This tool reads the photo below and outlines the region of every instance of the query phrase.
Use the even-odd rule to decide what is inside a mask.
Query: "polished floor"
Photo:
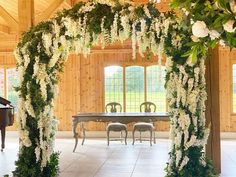
[[[165,175],[164,169],[168,158],[168,153],[170,145],[170,141],[166,139],[158,139],[156,144],[150,147],[148,142],[141,143],[137,142],[133,147],[131,143],[130,139],[127,146],[119,142],[112,142],[108,148],[105,139],[90,139],[86,141],[84,146],[78,145],[76,152],[72,153],[74,142],[73,138],[57,138],[56,143],[56,150],[61,152],[60,159],[60,177],[164,177]],[[236,140],[221,140],[222,148],[222,172],[221,177],[236,177]],[[6,174],[11,174],[11,171],[14,170],[14,162],[17,158],[18,140],[16,135],[8,135],[6,142],[6,148],[4,152],[0,152],[0,177]]]

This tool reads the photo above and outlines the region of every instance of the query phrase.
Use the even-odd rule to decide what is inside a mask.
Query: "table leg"
[[[2,127],[1,130],[1,139],[2,141],[1,150],[2,152],[5,147],[5,127]]]
[[[128,134],[127,130],[125,130],[125,145],[127,145],[127,134]]]
[[[83,136],[82,145],[83,145],[86,137],[84,125],[84,122],[81,122],[81,129]]]
[[[150,146],[152,146],[152,135],[153,131],[151,129],[150,131]]]
[[[73,121],[73,130],[75,141],[75,145],[73,151],[74,152],[75,152],[78,142],[78,135],[77,130],[78,120],[77,122],[75,118]]]

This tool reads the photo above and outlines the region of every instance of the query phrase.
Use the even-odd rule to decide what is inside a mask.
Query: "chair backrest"
[[[145,102],[141,104],[140,107],[140,112],[156,112],[156,105],[154,103],[150,102]]]
[[[107,113],[110,112],[111,113],[122,112],[122,107],[120,103],[115,102],[111,102],[107,104],[105,108]]]

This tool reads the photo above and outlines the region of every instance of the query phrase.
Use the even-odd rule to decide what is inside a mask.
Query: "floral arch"
[[[69,10],[64,10],[55,17],[32,28],[24,34],[15,51],[20,80],[18,89],[19,95],[18,127],[20,136],[20,147],[19,158],[16,163],[15,176],[46,177],[56,176],[59,170],[58,163],[59,154],[53,151],[53,146],[56,129],[56,121],[53,111],[53,103],[58,91],[58,72],[63,71],[63,65],[71,51],[87,56],[90,52],[90,48],[95,44],[99,44],[104,48],[106,44],[116,41],[124,41],[130,37],[132,41],[133,59],[135,59],[136,49],[143,56],[152,53],[158,56],[160,63],[163,54],[167,56],[167,68],[166,83],[167,95],[170,108],[169,112],[171,120],[171,134],[172,144],[169,161],[166,169],[168,177],[210,177],[217,176],[211,162],[207,159],[203,150],[209,134],[209,130],[205,124],[205,101],[207,97],[205,89],[205,70],[204,59],[209,46],[213,47],[220,41],[232,46],[236,46],[235,31],[235,2],[231,0],[219,0],[213,1],[207,0],[193,3],[188,0],[173,0],[172,7],[181,7],[183,12],[182,16],[177,17],[174,12],[160,13],[153,4],[149,3],[145,5],[135,6],[130,3],[111,1],[97,0],[85,3],[81,2]]]

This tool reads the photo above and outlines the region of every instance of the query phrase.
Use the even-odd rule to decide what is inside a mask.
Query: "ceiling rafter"
[[[5,20],[9,27],[11,27],[17,30],[18,28],[18,21],[13,17],[0,5],[0,16]]]
[[[36,16],[35,20],[36,24],[44,20],[47,20],[53,13],[65,0],[54,0],[48,7],[47,9],[46,9],[41,13],[37,16]]]

